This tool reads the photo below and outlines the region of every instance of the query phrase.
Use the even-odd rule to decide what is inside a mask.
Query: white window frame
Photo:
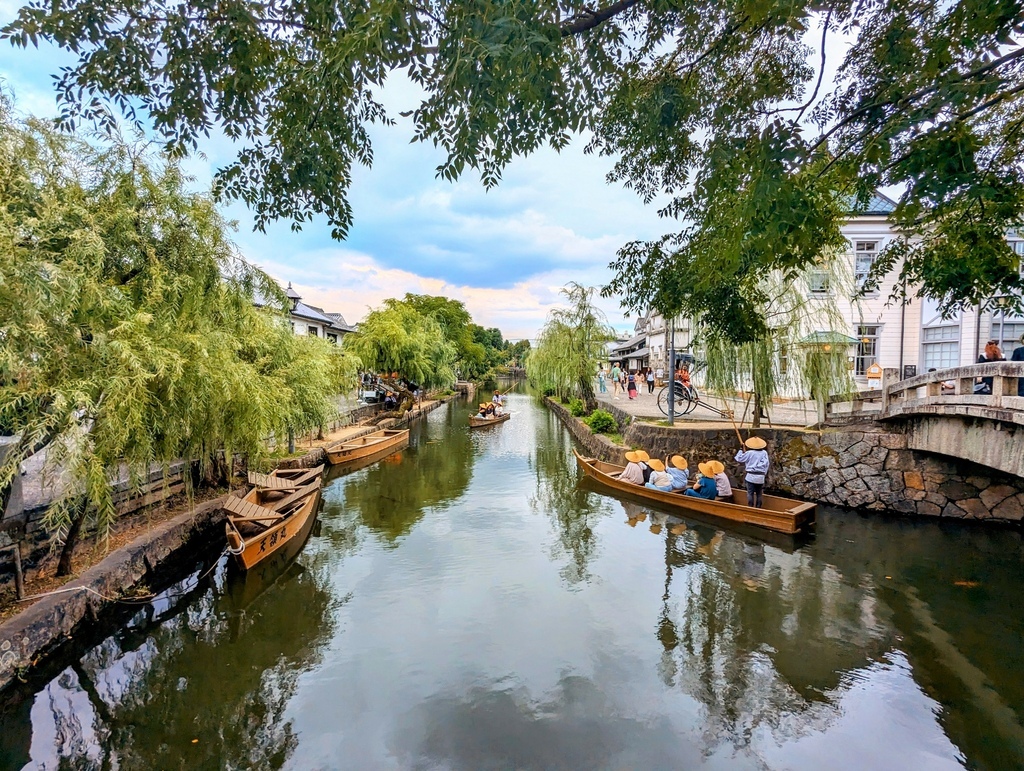
[[[853,265],[855,286],[858,291],[864,286],[872,267],[878,256],[880,240],[856,240],[853,242],[854,250]],[[862,259],[866,260],[867,264],[865,269],[861,269],[860,264]],[[869,293],[869,295],[877,295],[877,290]]]
[[[922,304],[922,322],[920,340],[920,365],[918,371],[923,374],[933,367],[937,369],[943,369],[960,365],[962,328],[960,316],[955,319],[945,319],[935,310],[933,303],[927,302]],[[932,330],[942,330],[942,336],[929,340],[927,335]],[[947,361],[929,361],[929,354],[938,351],[939,358]],[[954,353],[949,364],[949,357],[942,354],[950,350]],[[930,311],[928,305],[933,305]]]
[[[884,325],[878,324],[859,324],[856,328],[858,342],[854,360],[854,368],[855,376],[862,379],[867,377],[867,369],[873,364],[878,363],[880,348],[881,332]],[[873,351],[869,354],[865,354],[861,351],[865,345],[863,339],[867,339],[873,343]],[[869,333],[865,330],[874,330]],[[866,360],[870,357],[870,361]]]

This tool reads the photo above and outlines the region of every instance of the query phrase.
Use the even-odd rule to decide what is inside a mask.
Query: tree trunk
[[[579,381],[580,394],[583,401],[588,412],[590,412],[597,408],[598,404],[594,393],[592,384],[589,378],[585,377],[581,377]]]
[[[86,503],[83,499],[77,506],[73,519],[69,527],[56,572],[57,577],[72,575],[72,558],[86,513]]]
[[[754,394],[754,406],[751,424],[752,428],[760,428],[760,419],[762,415],[762,409],[761,394],[755,391]]]

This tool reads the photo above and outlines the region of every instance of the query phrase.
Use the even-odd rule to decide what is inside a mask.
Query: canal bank
[[[909,448],[906,435],[900,431],[867,424],[817,430],[762,427],[755,432],[767,442],[772,464],[768,488],[786,495],[838,506],[897,514],[1017,524],[1024,518],[1024,480],[968,461],[959,461]],[[611,462],[623,463],[622,454],[631,447],[640,447],[656,458],[681,453],[692,463],[710,458],[722,461],[735,484],[744,478],[744,468],[733,460],[739,445],[732,425],[694,428],[683,422],[673,427],[638,421],[622,411],[612,409],[625,445],[616,445],[604,436],[594,435],[582,421],[572,416],[564,405],[549,397],[544,401],[592,456]]]
[[[117,549],[58,588],[42,592],[43,596],[12,617],[0,622],[0,692],[51,657],[60,655],[61,649],[87,626],[101,623],[101,617],[115,605],[138,602],[134,597],[150,595],[181,575],[182,571],[223,550],[222,496],[194,506],[155,525],[126,545]],[[342,427],[325,445],[344,438],[355,438],[384,428],[412,426],[453,397],[425,401],[403,416],[383,419],[378,425]],[[302,456],[281,461],[280,468],[310,468],[326,462],[322,447],[315,447]],[[174,477],[170,484],[181,485]]]
[[[453,403],[413,425],[410,447],[399,456],[356,472],[332,471],[326,478],[319,526],[297,558],[241,577],[221,561],[202,581],[192,575],[18,692],[19,698],[0,707],[0,771],[38,767],[201,768],[675,768],[873,771],[1018,768],[1024,761],[1019,719],[1024,712],[1019,591],[1022,547],[1019,531],[821,510],[816,535],[803,542],[767,541],[620,500],[579,483],[571,451],[574,443],[555,415],[528,397],[510,396],[511,421],[489,429],[467,430],[471,404]]]

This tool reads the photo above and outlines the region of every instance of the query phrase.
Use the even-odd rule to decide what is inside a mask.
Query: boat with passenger
[[[815,522],[816,504],[774,495],[763,495],[763,507],[757,508],[746,505],[746,491],[742,489],[732,490],[732,500],[707,499],[685,495],[678,491],[668,492],[625,481],[618,477],[626,467],[582,456],[575,448],[573,451],[580,469],[587,476],[609,488],[670,507],[707,515],[739,523],[748,524],[787,534],[797,534],[809,528]]]

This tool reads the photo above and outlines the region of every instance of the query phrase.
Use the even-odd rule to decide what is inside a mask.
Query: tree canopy
[[[17,46],[47,38],[78,56],[56,83],[66,126],[83,119],[110,123],[118,112],[149,122],[174,152],[191,151],[215,125],[240,144],[237,158],[217,173],[218,193],[248,202],[260,225],[280,216],[297,224],[324,213],[340,238],[352,222],[347,195],[353,164],[372,162],[368,124],[389,121],[378,94],[390,73],[403,70],[424,92],[412,115],[415,138],[440,145],[448,155],[437,171],[448,180],[473,167],[490,187],[513,156],[547,144],[561,149],[575,132],[592,131],[590,150],[617,158],[610,178],[632,187],[647,201],[665,200],[660,212],[673,223],[664,237],[623,247],[608,291],[622,293],[627,307],[702,316],[737,344],[767,335],[761,276],[775,269],[790,275],[840,243],[839,222],[878,185],[903,190],[893,218],[903,233],[877,263],[878,273],[899,268],[904,285],[938,299],[946,312],[1022,288],[1018,261],[1003,237],[1024,215],[1021,161],[1024,157],[1023,6],[1010,0],[883,0],[868,4],[846,0],[697,0],[693,2],[540,0],[310,2],[124,3],[120,0],[34,0],[2,33]]]
[[[345,349],[354,353],[365,367],[375,371],[394,372],[425,387],[451,386],[456,380],[455,368],[458,352],[456,347],[448,338],[441,324],[434,315],[422,313],[415,307],[417,303],[406,300],[387,299],[382,307],[371,311],[355,333],[347,335],[344,340]]]
[[[123,141],[96,147],[38,121],[14,122],[8,104],[0,101],[0,432],[22,438],[0,469],[0,501],[4,501],[22,459],[46,447],[48,467],[64,478],[47,520],[60,538],[83,517],[82,494],[101,529],[115,518],[110,483],[126,471],[134,481],[147,476],[152,466],[182,459],[214,464],[222,452],[260,457],[270,434],[319,426],[336,413],[330,398],[347,386],[355,364],[328,342],[293,335],[282,312],[254,306],[254,292],[285,302],[279,288],[264,274],[238,257],[228,238],[228,229],[210,198],[189,192],[180,168]]]

